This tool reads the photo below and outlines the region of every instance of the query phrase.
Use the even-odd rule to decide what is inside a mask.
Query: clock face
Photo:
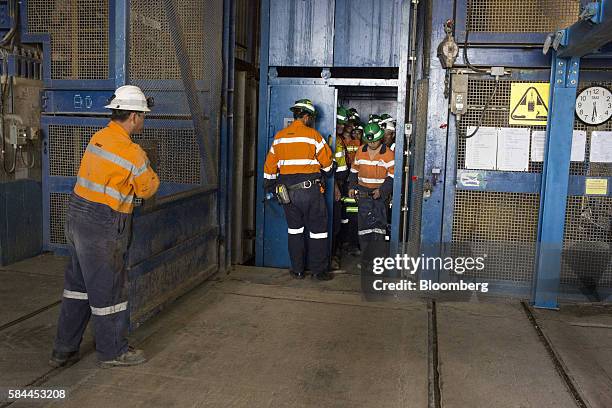
[[[606,88],[597,86],[593,86],[585,89],[577,96],[575,111],[578,118],[583,122],[589,125],[599,125],[609,120],[612,116],[612,92]]]

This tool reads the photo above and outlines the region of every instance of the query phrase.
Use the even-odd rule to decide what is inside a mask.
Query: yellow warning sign
[[[585,195],[608,195],[608,180],[600,178],[587,178],[585,185]]]
[[[520,125],[541,125],[546,126],[548,114],[549,83],[511,83],[510,111],[509,124]]]

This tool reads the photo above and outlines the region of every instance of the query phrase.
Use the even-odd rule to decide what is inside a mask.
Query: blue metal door
[[[273,85],[269,87],[268,110],[268,129],[266,143],[266,154],[269,149],[277,132],[285,127],[289,121],[294,119],[289,109],[297,99],[308,98],[312,100],[318,112],[315,127],[326,140],[330,140],[330,145],[335,146],[335,130],[336,96],[335,88],[324,85]],[[288,268],[290,264],[287,245],[287,226],[282,207],[274,200],[266,200],[264,206],[263,229],[263,266]],[[330,223],[328,228],[331,238],[331,222],[333,199],[333,179],[328,179],[326,196]],[[261,223],[258,219],[258,229],[261,233]]]

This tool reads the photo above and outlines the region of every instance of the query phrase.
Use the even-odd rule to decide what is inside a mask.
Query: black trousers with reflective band
[[[389,250],[388,240],[386,242],[387,228],[387,213],[388,207],[386,201],[382,199],[360,198],[358,205],[358,231],[361,250],[361,272],[364,276],[372,274],[372,262],[375,257],[387,257]],[[359,190],[367,191],[362,186]]]
[[[65,272],[63,296],[54,348],[61,352],[70,352],[78,350],[89,319],[93,319],[97,355],[99,360],[105,361],[114,359],[128,350],[127,333],[129,321],[126,260],[131,230],[131,215],[117,212],[105,205],[94,203],[73,195],[70,199],[67,212],[66,229],[66,237],[71,259]]]
[[[325,196],[320,190],[320,186],[315,184],[311,188],[292,190],[290,192],[291,203],[283,206],[288,226],[288,249],[291,261],[291,267],[294,272],[301,273],[306,269],[306,253],[308,253],[308,266],[312,273],[319,273],[327,271],[329,263],[328,232],[328,217]],[[305,244],[308,238],[308,252]]]

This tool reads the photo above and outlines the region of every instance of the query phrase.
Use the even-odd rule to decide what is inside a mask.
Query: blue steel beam
[[[115,0],[114,15],[115,29],[110,31],[109,43],[114,44],[114,51],[110,55],[110,60],[109,62],[114,73],[115,83],[115,88],[126,85],[128,76],[128,44],[127,37],[129,21],[129,15],[130,9],[129,4],[129,0]]]
[[[269,56],[270,14],[270,0],[262,0],[261,5],[261,32],[260,65],[259,102],[257,151],[256,184],[256,245],[255,249],[256,261],[256,266],[263,266],[264,256],[264,205],[263,200],[264,196],[263,185],[263,167],[268,148],[267,144],[268,132],[268,105],[269,97],[268,78]]]
[[[590,3],[587,7],[591,7],[594,14],[592,17],[583,19],[562,31],[564,34],[561,46],[558,51],[558,57],[562,58],[575,57],[581,57],[594,52],[612,42],[612,0],[598,0],[600,1]]]
[[[219,156],[219,174],[218,185],[226,187],[219,190],[218,200],[219,204],[218,212],[220,229],[219,246],[219,267],[222,272],[231,264],[231,216],[232,210],[229,201],[232,196],[233,184],[233,169],[231,165],[234,148],[233,133],[234,91],[234,66],[235,44],[235,7],[234,0],[224,0],[224,9],[223,50],[223,104],[221,112],[221,132],[220,145],[218,150]]]
[[[574,121],[574,108],[579,75],[580,58],[561,58],[553,51],[550,85],[549,111],[546,135],[545,158],[542,175],[536,260],[532,298],[534,305],[540,308],[556,309],[558,305],[557,300],[559,289],[566,206],[568,191],[571,150]]]
[[[447,125],[449,116],[448,101],[444,96],[444,87],[446,72],[442,67],[437,56],[437,47],[445,37],[444,24],[448,18],[452,18],[452,11],[447,0],[434,0],[429,3],[432,18],[430,22],[431,34],[427,42],[429,48],[424,51],[425,64],[429,69],[422,74],[428,81],[428,95],[425,158],[423,179],[432,185],[431,195],[423,199],[421,217],[421,245],[425,256],[440,256],[439,252],[442,235],[443,208],[446,158],[447,138],[448,134]],[[421,279],[439,281],[438,271],[428,270],[422,272]],[[433,174],[434,169],[440,169],[440,174],[434,185]]]

